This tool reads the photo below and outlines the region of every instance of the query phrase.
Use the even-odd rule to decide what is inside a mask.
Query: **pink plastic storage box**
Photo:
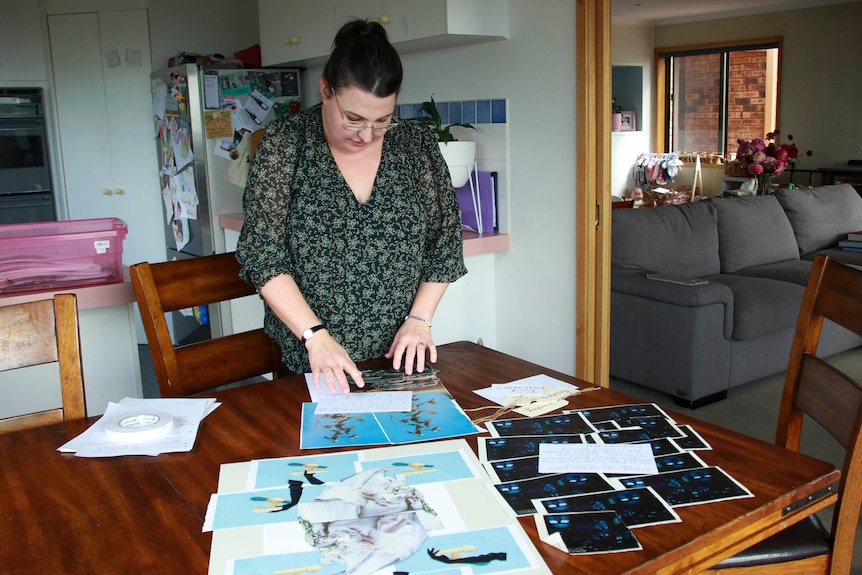
[[[46,290],[61,288],[119,282],[123,280],[122,245],[127,233],[127,225],[123,220],[115,218],[92,219],[0,225],[0,293]]]

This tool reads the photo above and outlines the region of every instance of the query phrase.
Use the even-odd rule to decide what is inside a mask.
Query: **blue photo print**
[[[233,563],[233,575],[259,575],[265,573],[315,573],[321,575],[335,575],[344,572],[344,563],[334,562],[328,565],[320,563],[320,552],[315,550],[306,552],[285,554],[264,555],[235,559]]]
[[[649,488],[634,489],[592,494],[587,494],[537,500],[535,505],[539,511],[548,514],[595,511],[614,511],[623,521],[627,527],[632,528],[669,523],[681,522],[679,516],[659,497]]]
[[[630,529],[625,525],[617,514],[611,511],[601,512],[572,513],[537,516],[537,523],[541,522],[539,527],[549,534],[558,533],[569,553],[574,554],[589,554],[640,550],[642,547]]]
[[[478,474],[468,465],[461,452],[457,451],[421,454],[376,460],[367,460],[360,463],[362,470],[378,468],[388,468],[384,475],[400,479],[408,486],[430,483],[476,478]]]
[[[749,491],[721,469],[716,467],[708,467],[697,469],[671,472],[654,475],[624,478],[615,480],[626,488],[650,487],[672,507],[692,505],[739,498],[754,497]]]
[[[259,460],[252,463],[253,467],[256,471],[253,488],[258,489],[287,485],[290,480],[301,480],[308,484],[317,485],[324,483],[336,482],[353,475],[357,472],[356,464],[358,457],[356,453],[337,453],[335,454],[319,454],[304,456]]]
[[[298,521],[297,504],[301,501],[311,501],[324,490],[324,486],[310,485],[300,480],[291,480],[288,486],[264,490],[214,494],[207,512],[208,519],[212,517],[211,528],[214,530]]]
[[[447,438],[478,433],[480,431],[460,409],[448,393],[436,391],[413,392],[411,412],[391,412],[375,414],[380,425],[391,443],[396,444]]]
[[[556,444],[573,444],[596,443],[595,437],[591,435],[562,435],[558,436],[525,436],[503,437],[480,437],[478,445],[480,461],[492,461],[533,456],[539,456],[539,445],[543,443]]]
[[[497,484],[493,486],[501,496],[517,515],[536,514],[536,509],[532,500],[538,499],[571,495],[612,491],[614,488],[601,473],[563,473],[549,475],[532,479]]]
[[[419,550],[408,558],[394,564],[394,571],[414,575],[429,573],[439,574],[445,568],[469,567],[471,573],[478,575],[523,570],[531,567],[530,561],[508,528],[502,527],[490,528],[430,536]]]
[[[668,435],[668,428],[659,426],[649,426],[651,427],[629,428],[619,430],[603,431],[598,432],[598,436],[603,443],[611,444],[632,443],[643,443],[658,439],[667,439],[675,437],[681,437],[682,433],[677,430],[673,432],[673,435]]]
[[[484,463],[493,481],[497,483],[507,482],[539,477],[547,474],[539,472],[539,456],[531,457],[496,461]]]
[[[683,451],[676,453],[654,457],[658,473],[667,473],[673,471],[679,471],[691,469],[703,468],[707,467],[706,463],[695,454],[690,452]],[[610,478],[633,476],[629,473],[627,474],[606,474]]]
[[[492,435],[500,437],[534,435],[566,435],[589,434],[598,431],[578,413],[572,413],[530,418],[519,418],[493,421],[486,424]]]
[[[668,418],[663,410],[655,404],[625,404],[611,407],[601,407],[576,410],[592,423],[614,421],[621,427],[635,427],[639,425],[631,419],[642,417],[657,417]]]
[[[351,446],[355,447],[360,446],[388,443],[388,439],[372,413],[324,414],[315,414],[316,403],[303,403],[302,408],[302,425],[300,447],[301,449]]]
[[[653,456],[657,457],[674,454],[681,453],[682,449],[677,445],[676,440],[668,438],[659,438],[646,441],[637,441],[631,443],[640,443],[649,444],[652,450]],[[609,444],[613,442],[605,442]]]
[[[684,450],[711,450],[711,446],[689,425],[680,425],[679,428],[684,435],[684,437],[673,440]]]

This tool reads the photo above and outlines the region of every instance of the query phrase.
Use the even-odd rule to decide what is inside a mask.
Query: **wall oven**
[[[44,113],[43,95],[41,88],[0,88],[0,224],[56,220],[51,180],[50,162],[47,142],[48,138]]]

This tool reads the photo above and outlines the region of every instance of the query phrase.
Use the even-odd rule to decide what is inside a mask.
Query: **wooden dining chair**
[[[830,320],[857,334],[862,335],[862,271],[842,264],[821,254],[813,264],[800,312],[791,348],[777,427],[776,444],[798,452],[803,420],[805,414],[830,433],[846,450],[831,529],[828,533],[814,514],[713,567],[709,572],[723,575],[748,574],[771,574],[792,575],[815,574],[845,575],[850,573],[855,538],[862,500],[862,443],[859,436],[862,423],[862,385],[816,356],[817,347],[824,319]]]
[[[52,298],[0,307],[0,371],[7,371],[55,362],[59,365],[60,384],[62,404],[59,408],[0,419],[0,433],[4,433],[46,425],[66,420],[82,419],[86,417],[85,394],[81,356],[76,295],[72,294],[57,294]],[[22,377],[19,387],[24,387],[26,378]]]
[[[286,370],[282,362],[280,349],[261,328],[179,346],[173,344],[166,320],[165,313],[206,305],[210,305],[258,293],[239,276],[240,267],[233,252],[161,263],[139,263],[131,266],[129,270],[162,397],[184,397],[265,374],[286,375]]]

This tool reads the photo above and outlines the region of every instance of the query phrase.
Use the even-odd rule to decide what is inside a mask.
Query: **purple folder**
[[[497,213],[496,209],[497,183],[497,172],[491,172],[475,171],[471,176],[471,181],[459,188],[454,188],[461,212],[461,224],[463,228],[484,234],[493,232],[497,230]]]

